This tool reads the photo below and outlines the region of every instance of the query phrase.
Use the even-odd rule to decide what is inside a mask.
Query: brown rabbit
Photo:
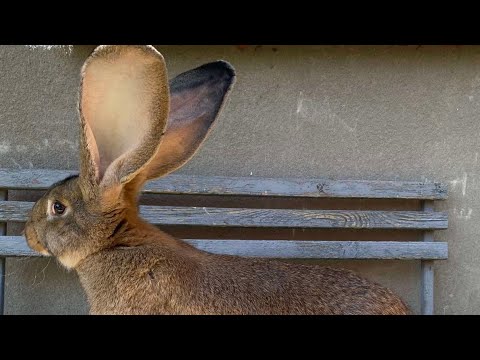
[[[207,64],[177,76],[169,84],[163,56],[151,46],[99,46],[83,66],[79,106],[81,123],[81,173],[56,184],[36,203],[25,229],[28,245],[39,253],[56,257],[65,267],[76,270],[88,297],[92,314],[407,314],[408,310],[402,300],[386,288],[362,278],[350,271],[320,266],[296,264],[272,260],[216,255],[201,251],[145,222],[138,215],[138,194],[145,181],[173,172],[191,158],[208,134],[235,79],[234,69],[227,62],[219,61]]]

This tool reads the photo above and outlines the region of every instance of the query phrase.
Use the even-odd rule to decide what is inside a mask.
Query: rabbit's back
[[[362,278],[347,270],[314,265],[297,264],[280,261],[208,254],[187,246],[174,249],[158,244],[108,250],[92,256],[79,266],[77,270],[90,302],[92,313],[141,314],[405,314],[409,312],[402,300],[386,288]]]
[[[408,312],[404,303],[388,289],[365,279],[348,270],[315,265],[296,264],[278,261],[254,259],[242,259],[243,266],[232,267],[229,276],[234,277],[236,273],[237,284],[241,284],[246,300],[251,296],[256,296],[251,304],[259,303],[262,308],[252,308],[253,312],[281,314],[391,314]]]

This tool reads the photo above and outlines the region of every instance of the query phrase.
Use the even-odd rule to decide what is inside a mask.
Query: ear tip
[[[225,69],[226,72],[233,77],[237,76],[236,75],[236,72],[234,67],[228,62],[224,60],[218,60],[216,63],[218,67]]]
[[[147,58],[152,56],[164,62],[164,58],[162,54],[152,45],[98,45],[92,52],[88,58],[84,66],[95,58],[113,58],[113,59],[121,57],[126,53],[140,53],[143,57]]]
[[[206,64],[202,66],[203,70],[208,70],[209,73],[214,73],[216,72],[226,76],[227,77],[231,80],[233,80],[236,76],[236,72],[234,67],[228,62],[224,60],[218,60],[213,62]]]

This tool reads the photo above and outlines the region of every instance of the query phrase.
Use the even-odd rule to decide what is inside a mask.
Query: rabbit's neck
[[[176,247],[181,241],[178,240],[137,216],[133,217],[133,216],[125,220],[123,226],[118,231],[115,237],[112,247],[116,247],[120,246],[125,247],[132,247],[136,246],[160,244],[166,246],[170,245]]]
[[[60,262],[69,269],[75,268],[90,257],[104,251],[110,251],[115,248],[136,247],[151,245],[159,245],[163,248],[176,251],[180,250],[196,257],[201,256],[202,252],[194,247],[168,234],[137,216],[132,215],[125,218],[120,222],[111,235],[113,239],[105,242],[106,246],[98,249],[87,254],[79,252],[70,253],[66,256],[59,257]]]

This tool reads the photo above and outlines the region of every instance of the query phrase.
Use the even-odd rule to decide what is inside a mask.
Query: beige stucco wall
[[[165,56],[171,76],[206,62],[222,58],[231,62],[237,68],[238,80],[220,120],[202,149],[179,173],[207,175],[284,177],[319,177],[337,179],[356,179],[442,181],[450,185],[449,199],[436,207],[449,212],[449,230],[435,233],[437,239],[449,242],[449,260],[436,263],[435,291],[436,295],[435,312],[439,314],[480,314],[480,270],[478,238],[480,231],[480,166],[478,162],[480,121],[480,47],[388,46],[265,46],[241,50],[233,46],[156,46]],[[0,167],[76,169],[78,157],[76,98],[80,66],[94,46],[74,46],[71,52],[64,49],[33,49],[23,46],[0,46]],[[10,314],[23,313],[86,313],[87,306],[76,276],[59,268],[55,262],[42,259],[9,259],[7,263],[6,312]],[[415,311],[419,312],[419,262],[382,261],[378,262],[334,262],[357,270],[369,277],[391,287],[402,295]]]

